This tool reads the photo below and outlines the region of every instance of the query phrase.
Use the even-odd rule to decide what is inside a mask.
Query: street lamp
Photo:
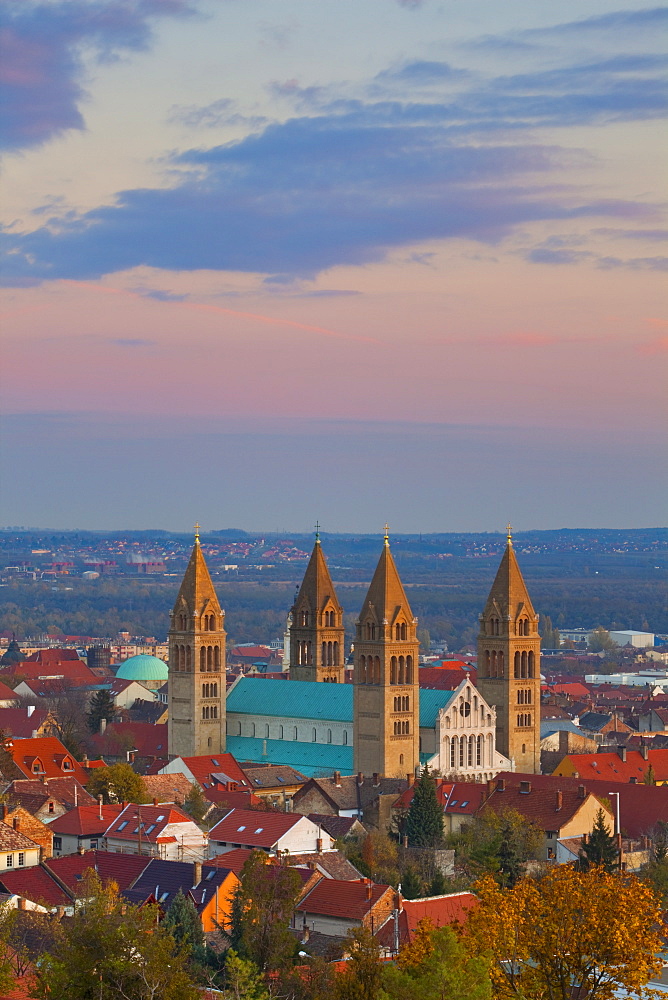
[[[610,791],[608,794],[616,797],[615,829],[615,833],[617,840],[617,845],[619,861],[619,868],[621,871],[622,863],[622,851],[621,836],[620,813],[620,806],[619,791]]]

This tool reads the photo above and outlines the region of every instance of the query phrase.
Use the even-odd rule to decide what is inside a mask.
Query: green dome
[[[162,659],[146,654],[141,654],[130,657],[119,666],[116,674],[117,678],[139,681],[154,680],[166,681],[168,677],[168,666]]]

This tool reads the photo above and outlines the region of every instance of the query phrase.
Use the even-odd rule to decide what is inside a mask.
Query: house
[[[171,774],[159,774],[143,775],[142,780],[148,797],[163,802],[171,801],[178,805],[182,805],[193,787],[193,783],[183,773],[175,773]]]
[[[56,737],[39,737],[16,740],[9,739],[3,745],[10,755],[15,766],[23,777],[42,779],[66,776],[72,776],[83,785],[87,782],[88,776],[85,769]]]
[[[49,826],[35,817],[22,806],[15,803],[0,803],[0,820],[26,836],[40,848],[39,860],[45,860],[52,856],[53,850],[53,834]]]
[[[31,867],[39,865],[41,847],[20,831],[20,820],[15,816],[11,825],[5,822],[0,822],[0,872]]]
[[[487,793],[487,786],[472,782],[452,782],[442,778],[436,778],[436,792],[437,798],[443,809],[444,823],[444,833],[458,833],[462,827],[471,822],[477,813]],[[396,824],[401,823],[401,818],[409,808],[414,794],[414,784],[410,785],[396,801],[393,807],[393,812]]]
[[[66,891],[70,899],[74,899],[80,892],[80,885],[87,870],[92,869],[100,878],[105,885],[113,881],[122,892],[132,886],[149,863],[151,859],[133,854],[114,853],[102,850],[93,850],[85,852],[53,858],[42,866],[51,878]]]
[[[113,699],[114,704],[117,709],[130,709],[138,701],[154,702],[158,699],[156,693],[138,681],[133,679],[127,679],[115,677],[107,687]]]
[[[490,810],[501,813],[509,809],[519,813],[528,821],[544,833],[542,860],[556,860],[556,841],[566,838],[580,837],[591,832],[599,809],[603,811],[609,829],[614,830],[614,818],[609,808],[583,785],[551,788],[533,780],[535,776],[514,775],[510,779],[504,774],[488,784],[488,796],[482,804],[478,814],[483,815]]]
[[[333,840],[323,829],[304,816],[297,814],[262,812],[246,809],[236,808],[231,810],[211,830],[209,836],[209,848],[211,857],[242,847],[260,850],[275,854],[314,852],[333,850]]]
[[[105,834],[112,821],[119,815],[123,808],[121,804],[104,805],[100,801],[96,806],[88,805],[78,806],[58,817],[49,824],[53,839],[53,854],[57,856],[71,854],[75,852],[105,848]]]
[[[274,807],[284,808],[287,801],[291,800],[294,795],[308,780],[305,776],[295,769],[287,765],[265,764],[244,764],[242,769],[254,793],[258,798],[266,801]]]
[[[317,932],[333,936],[345,936],[355,927],[365,926],[373,933],[383,925],[396,905],[397,895],[392,886],[375,883],[366,878],[348,881],[340,881],[323,878],[296,904],[292,925],[296,929],[307,928],[312,932]]]
[[[35,708],[35,706],[29,706],[25,708],[9,707],[0,709],[0,729],[6,736],[18,739],[48,735],[54,722],[51,712],[47,709]]]
[[[149,805],[126,804],[118,816],[114,818],[105,832],[107,850],[125,853],[133,853],[170,860],[203,860],[207,850],[207,838],[196,824],[180,808],[170,803]]]
[[[10,708],[14,707],[16,700],[15,691],[2,681],[0,681],[0,708]]]
[[[111,722],[107,725],[104,721],[100,731],[89,738],[88,745],[109,762],[119,762],[132,761],[137,758],[148,761],[165,758],[167,751],[167,725],[136,722]]]
[[[66,907],[72,903],[72,898],[63,886],[49,872],[45,863],[27,868],[0,871],[0,892],[6,892],[20,897],[35,905],[44,907],[48,910],[52,910],[58,907]]]
[[[198,783],[204,792],[218,784],[224,785],[232,781],[241,790],[251,790],[251,786],[243,771],[231,753],[222,753],[217,755],[209,756],[204,755],[200,756],[176,757],[159,770],[159,774],[170,774],[179,773],[183,774],[193,783]]]
[[[451,926],[455,924],[464,925],[471,910],[478,905],[478,898],[471,892],[465,891],[456,893],[408,900],[399,896],[399,906],[387,919],[376,932],[376,938],[386,956],[392,956],[412,942],[420,921],[428,920],[433,927]]]
[[[623,722],[618,712],[607,713],[603,712],[588,711],[579,716],[579,726],[585,735],[602,736],[612,733],[627,733],[633,731],[632,727]]]
[[[357,817],[352,817],[334,816],[325,814],[309,813],[308,818],[321,827],[335,840],[342,840],[348,838],[365,837],[367,833],[366,829]]]
[[[152,859],[140,875],[123,894],[129,902],[136,904],[154,900],[166,914],[178,892],[190,897],[198,913],[205,933],[216,931],[219,925],[226,926],[230,922],[232,898],[240,880],[234,872],[224,867],[203,865],[199,862],[191,863]]]
[[[391,810],[394,803],[407,786],[407,778],[382,777],[378,774],[368,775],[343,775],[336,770],[332,777],[314,777],[308,780],[292,799],[292,810],[303,814],[316,813],[360,818],[365,824],[385,829],[391,824]]]
[[[16,779],[3,789],[8,801],[12,804],[22,805],[29,813],[45,824],[78,805],[95,805],[96,801],[74,777],[56,777],[39,779]]]
[[[668,707],[660,703],[655,704],[648,700],[642,714],[638,718],[640,732],[664,732],[668,730]]]
[[[594,754],[567,754],[552,773],[558,775],[575,776],[585,780],[593,779],[616,783],[639,783],[647,779],[649,767],[651,766],[656,784],[668,783],[668,749],[652,749],[644,747],[640,750],[627,751],[626,747],[621,747],[615,752],[601,752]]]

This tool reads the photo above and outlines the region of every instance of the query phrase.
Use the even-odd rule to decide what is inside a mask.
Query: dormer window
[[[62,768],[64,770],[73,770],[73,766],[72,762],[68,759],[67,758],[63,761]]]

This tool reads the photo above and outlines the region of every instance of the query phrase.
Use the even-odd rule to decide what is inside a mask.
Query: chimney
[[[158,800],[155,796],[152,801],[153,806],[156,807],[159,805]]]
[[[32,730],[31,733],[31,738],[35,739],[36,738],[38,737],[38,730]]]
[[[560,790],[556,791],[556,796],[555,811],[561,811],[563,804],[563,792]]]
[[[505,790],[505,779],[497,779],[496,786],[496,790],[499,792],[504,792]]]
[[[372,897],[372,891],[373,887],[371,881],[369,881],[366,886],[366,899],[367,901],[371,901]]]
[[[100,720],[100,732],[101,736],[105,732],[107,724],[107,720],[103,718],[103,719]]]
[[[87,767],[89,762],[86,751],[84,753],[81,762],[81,763],[83,767]]]
[[[317,838],[316,843],[316,851],[318,854],[322,853],[323,849],[323,839],[321,838]]]
[[[627,756],[626,746],[618,746],[617,751],[618,749],[618,754],[622,762],[626,762]]]
[[[567,730],[560,730],[558,734],[558,751],[561,753],[568,753],[569,747],[569,734]]]
[[[415,778],[413,774],[407,772],[406,777],[407,783],[407,787],[412,787],[414,783]]]
[[[27,708],[27,714],[28,718],[32,717],[33,714],[35,710],[35,706],[30,704]]]
[[[27,910],[27,900],[23,897],[19,897],[18,902],[18,909],[23,911]]]
[[[340,771],[335,771],[334,774],[334,782],[336,787],[340,787],[341,783],[341,775]]]
[[[647,744],[643,743],[640,748],[640,751],[644,760],[648,761],[649,748]]]
[[[586,787],[583,785],[579,785],[578,788],[578,798],[581,799],[585,799],[586,797]]]
[[[6,811],[6,807],[4,803],[0,803],[0,821],[4,822],[5,818]]]
[[[358,785],[363,785],[364,783],[364,776],[363,772],[359,771],[357,775],[357,781]]]
[[[12,820],[12,825],[13,829],[17,831],[20,830],[20,819],[18,816],[14,816]]]
[[[193,887],[197,886],[202,880],[202,861],[195,861],[193,865]]]
[[[523,794],[529,794],[531,791],[531,782],[526,780],[521,780],[519,787],[519,792]]]
[[[378,787],[380,783],[379,777],[378,773],[374,772],[373,775],[373,785],[374,787]]]
[[[101,793],[98,797],[99,813],[98,813],[100,821],[101,820],[103,820],[103,797]]]

